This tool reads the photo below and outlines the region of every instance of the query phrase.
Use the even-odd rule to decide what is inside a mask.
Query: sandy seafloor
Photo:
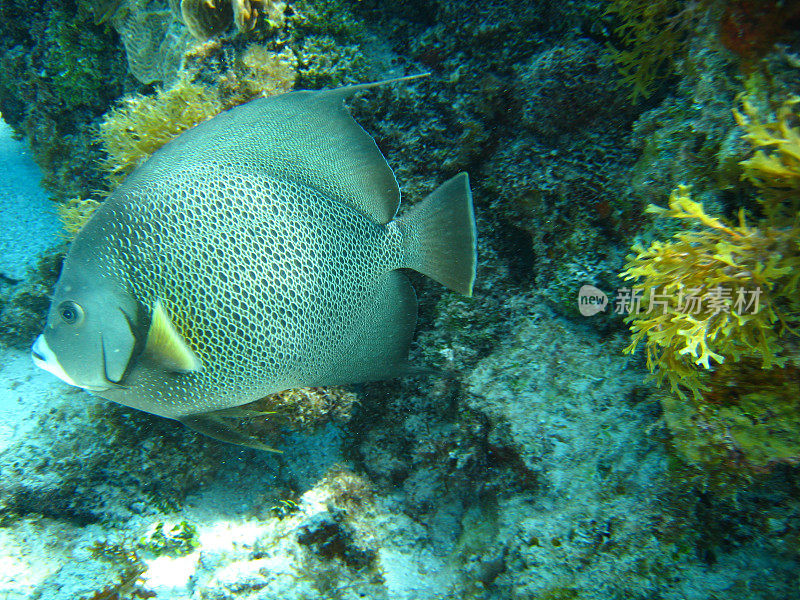
[[[329,464],[346,462],[338,452],[336,431],[326,430],[314,437],[295,440],[291,457],[280,466],[272,456],[230,449],[227,469],[198,492],[189,496],[179,510],[160,511],[143,500],[122,497],[110,510],[123,516],[114,522],[81,526],[61,519],[32,515],[0,529],[0,598],[11,600],[33,598],[73,600],[90,597],[122,579],[119,565],[94,557],[92,547],[99,542],[117,542],[137,538],[162,523],[168,528],[185,520],[197,525],[198,549],[186,556],[145,557],[146,568],[138,582],[162,599],[233,597],[230,591],[253,592],[268,587],[268,598],[322,598],[313,578],[302,572],[297,543],[292,536],[301,525],[328,513],[326,490],[312,488]],[[34,367],[27,353],[3,348],[0,355],[0,454],[7,460],[13,446],[52,442],[40,428],[43,416],[62,410],[85,415],[87,406],[106,403],[66,385]],[[456,576],[451,565],[416,542],[427,537],[423,527],[393,510],[389,501],[367,518],[374,538],[371,543],[381,543],[380,560],[386,565],[381,586],[394,598],[433,598],[453,585]],[[270,488],[280,484],[275,473],[287,468],[310,489],[297,503],[297,511],[288,519],[266,518],[276,501],[264,500]],[[368,583],[360,582],[358,588],[369,588]],[[345,581],[341,587],[356,585]]]

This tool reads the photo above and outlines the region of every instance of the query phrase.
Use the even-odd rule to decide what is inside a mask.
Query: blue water
[[[12,129],[4,122],[0,122],[0,163],[2,170],[0,181],[0,196],[2,203],[0,214],[0,274],[19,281],[24,278],[26,269],[34,265],[41,253],[61,241],[59,235],[61,229],[54,203],[49,200],[46,192],[40,186],[41,172],[33,160],[29,149],[25,143],[12,138]]]

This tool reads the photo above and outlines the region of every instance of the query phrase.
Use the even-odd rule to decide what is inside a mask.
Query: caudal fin
[[[477,259],[476,252],[476,228],[469,180],[467,173],[460,173],[443,184],[399,219],[398,224],[403,232],[409,261],[408,266],[434,279],[453,290],[471,297],[474,283]]]

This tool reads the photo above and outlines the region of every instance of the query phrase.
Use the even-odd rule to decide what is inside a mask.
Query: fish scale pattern
[[[203,370],[170,379],[144,373],[137,396],[158,399],[158,413],[170,412],[172,417],[229,407],[231,398],[249,394],[254,400],[276,391],[313,383],[346,347],[350,347],[375,297],[381,274],[398,267],[402,251],[400,240],[356,210],[295,183],[209,168],[209,173],[190,172],[156,189],[122,189],[99,210],[114,212],[102,221],[112,229],[98,232],[97,239],[106,246],[110,276],[129,281],[134,295],[144,306],[152,307],[159,298],[181,334],[204,363]]]

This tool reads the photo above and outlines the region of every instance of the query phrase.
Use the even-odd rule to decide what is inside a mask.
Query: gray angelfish
[[[353,93],[388,81],[324,91],[299,91],[251,101],[195,126],[158,150],[109,196],[74,239],[56,286],[45,329],[32,348],[35,363],[69,383],[116,402],[175,420],[225,441],[258,446],[255,442],[225,428],[224,411],[287,389],[378,380],[402,374],[417,318],[416,296],[402,268],[416,269],[458,292],[471,296],[476,268],[476,235],[471,194],[466,173],[457,174],[399,218],[395,218],[401,195],[392,171],[371,137],[353,120],[342,102]]]

